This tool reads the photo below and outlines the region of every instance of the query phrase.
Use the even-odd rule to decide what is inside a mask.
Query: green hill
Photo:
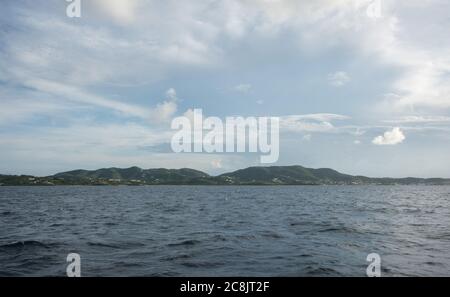
[[[233,172],[224,174],[219,177],[224,178],[228,178],[237,183],[244,184],[325,184],[350,183],[353,181],[353,177],[349,175],[343,174],[331,169],[311,169],[300,166],[274,166],[270,167],[251,167]]]
[[[90,171],[88,170],[77,170],[55,174],[52,178],[64,180],[70,183],[94,181],[97,181],[109,183],[122,183],[126,182],[148,184],[179,184],[188,183],[194,180],[209,178],[210,176],[203,172],[197,170],[185,168],[181,169],[166,169],[162,168],[158,169],[147,169],[145,170],[138,167],[133,167],[124,169],[116,168],[107,168]]]
[[[434,178],[430,179],[412,178],[371,178],[363,176],[354,176],[341,173],[332,169],[325,168],[317,169],[307,168],[300,166],[271,166],[269,167],[251,167],[216,176],[211,176],[206,173],[196,170],[187,168],[179,169],[142,169],[138,167],[124,168],[106,168],[95,170],[77,170],[59,173],[52,176],[44,177],[0,175],[0,185],[6,186],[11,185],[366,185],[370,184],[387,185],[414,185],[418,184],[429,185],[450,185],[450,179]]]

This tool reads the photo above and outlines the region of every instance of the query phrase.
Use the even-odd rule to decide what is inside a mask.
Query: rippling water
[[[374,252],[380,254],[382,261],[382,276],[422,276],[427,275],[450,276],[450,187],[412,186],[279,186],[273,187],[187,186],[121,187],[0,187],[0,276],[65,276],[67,254],[73,252],[81,254],[82,276],[364,276],[367,265],[366,256]]]

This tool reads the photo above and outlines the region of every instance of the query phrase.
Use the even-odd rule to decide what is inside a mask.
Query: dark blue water
[[[382,276],[450,276],[450,187],[412,186],[288,186],[266,187],[172,186],[138,187],[81,187],[0,187],[0,276],[65,276],[67,254],[73,252],[81,254],[81,270],[83,276],[364,276],[368,263],[365,259],[369,253],[379,253],[382,260]]]

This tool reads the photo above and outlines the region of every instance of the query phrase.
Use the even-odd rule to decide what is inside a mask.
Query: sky
[[[251,166],[260,166],[260,155],[247,153],[173,153],[170,149],[170,141],[174,131],[169,128],[173,118],[188,114],[194,109],[202,109],[205,116],[215,116],[223,119],[229,116],[263,116],[280,117],[280,157],[276,165],[300,165],[316,168],[332,168],[345,173],[379,177],[450,177],[450,2],[446,0],[204,0],[88,0],[81,0],[81,18],[68,18],[65,10],[70,3],[63,0],[8,0],[0,2],[0,173],[44,175],[75,169],[96,169],[105,167],[180,168],[187,167],[217,174]]]

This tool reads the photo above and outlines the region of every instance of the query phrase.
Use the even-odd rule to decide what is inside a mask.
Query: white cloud
[[[93,105],[110,109],[117,111],[126,115],[144,118],[148,118],[147,112],[144,108],[114,100],[105,98],[104,97],[86,92],[76,87],[57,82],[40,79],[31,79],[23,82],[24,85],[37,91],[47,94],[51,94],[70,101]]]
[[[427,108],[428,109],[450,108],[450,92],[448,71],[450,71],[450,56],[448,49],[450,45],[447,29],[449,25],[448,12],[450,8],[450,3],[443,1],[424,1],[415,0],[406,2],[396,1],[383,1],[383,22],[377,22],[378,29],[367,35],[367,41],[360,43],[366,45],[366,51],[376,54],[382,62],[399,70],[400,74],[394,78],[391,86],[394,96],[388,96],[382,106],[394,111],[401,112]],[[420,17],[417,15],[420,10]]]
[[[171,100],[172,101],[178,101],[177,94],[176,90],[173,88],[171,88],[166,91],[166,95],[167,99]]]
[[[395,127],[390,131],[386,131],[383,135],[375,137],[372,142],[373,144],[378,145],[395,145],[401,143],[405,140],[405,136],[404,134],[399,127]]]
[[[346,120],[351,118],[349,117],[344,115],[325,113],[318,113],[316,114],[294,115],[285,117],[286,118],[300,120],[308,120],[325,121],[342,120]]]
[[[345,120],[350,118],[344,115],[332,114],[321,113],[319,114],[314,114],[296,115],[284,116],[280,117],[280,129],[285,131],[292,132],[329,132],[335,130],[335,126],[331,122],[335,120]]]
[[[392,91],[398,94],[392,105],[399,109],[419,106],[450,107],[450,91],[448,73],[450,69],[450,55],[446,49],[450,46],[448,38],[448,14],[449,4],[444,1],[383,1],[383,18],[371,20],[366,13],[370,1],[342,0],[326,0],[308,1],[278,0],[220,1],[213,4],[209,1],[166,1],[162,4],[156,1],[132,0],[95,0],[84,3],[87,13],[94,7],[106,16],[99,27],[95,17],[83,19],[82,24],[63,21],[54,14],[41,14],[32,6],[33,18],[18,18],[25,25],[22,32],[30,32],[29,37],[22,34],[5,34],[6,52],[12,54],[6,61],[17,56],[24,69],[36,70],[37,65],[45,65],[60,76],[74,82],[142,83],[162,78],[169,72],[174,70],[173,65],[213,65],[226,62],[228,43],[248,37],[268,38],[285,30],[292,33],[303,49],[323,50],[337,44],[349,46],[358,54],[377,57],[382,64],[395,67],[402,71],[392,84]],[[345,71],[330,73],[330,84],[341,87],[351,79]],[[108,25],[117,23],[128,24],[126,36],[117,33]],[[36,44],[39,39],[44,46],[30,49],[30,44]],[[419,18],[414,10],[426,12]],[[32,15],[29,10],[19,15]],[[127,61],[128,67],[123,68],[123,61]]]
[[[150,116],[150,121],[158,123],[162,123],[170,121],[176,112],[177,110],[177,105],[175,102],[171,101],[165,101],[165,102],[158,104],[155,109],[150,110],[149,114]]]
[[[329,122],[320,122],[292,121],[281,121],[280,124],[280,128],[282,131],[295,132],[327,132],[331,131],[335,128],[334,125]]]
[[[450,123],[450,117],[446,116],[404,116],[399,118],[391,120],[386,120],[383,122],[390,123],[404,123],[402,124],[409,123],[413,124],[434,123]]]
[[[23,82],[23,85],[33,90],[33,96],[28,99],[10,100],[6,104],[5,108],[0,111],[0,115],[4,113],[9,113],[3,116],[0,123],[4,123],[8,120],[15,121],[21,121],[39,114],[43,115],[55,113],[57,111],[70,112],[69,108],[74,109],[89,106],[94,106],[111,110],[118,113],[122,116],[133,117],[146,120],[156,124],[165,123],[172,119],[178,108],[176,91],[172,88],[167,91],[165,100],[154,107],[146,106],[142,106],[126,103],[122,101],[111,99],[85,91],[77,87],[57,82],[40,79],[33,79]],[[43,100],[42,97],[58,98],[58,102],[55,100]],[[33,98],[39,98],[37,103]]]
[[[178,100],[176,92],[173,88],[169,89],[166,93],[166,100],[161,103],[159,103],[153,108],[134,105],[115,100],[105,98],[101,96],[89,93],[79,89],[79,88],[55,82],[39,79],[35,79],[24,82],[25,85],[38,91],[48,94],[52,94],[68,100],[85,104],[98,106],[120,112],[124,115],[149,120],[154,123],[159,123],[168,122],[173,117],[177,110],[177,102]]]
[[[30,36],[6,33],[4,43],[11,56],[1,59],[10,60],[15,57],[21,62],[19,71],[35,72],[37,66],[45,65],[67,81],[88,84],[94,82],[121,84],[145,83],[159,79],[175,69],[172,65],[214,65],[218,63],[226,64],[228,42],[236,42],[235,38],[251,37],[250,33],[259,38],[268,38],[284,30],[293,34],[303,48],[309,48],[313,51],[326,49],[335,44],[346,45],[353,48],[357,54],[374,55],[384,64],[398,68],[402,72],[392,85],[392,91],[398,94],[392,105],[400,109],[412,106],[450,107],[450,90],[447,73],[450,69],[450,56],[446,50],[450,45],[447,37],[448,19],[446,12],[449,6],[443,1],[424,1],[414,0],[405,2],[383,1],[383,16],[380,20],[367,17],[366,10],[371,1],[341,0],[294,1],[290,0],[279,0],[221,1],[213,5],[208,1],[166,1],[162,4],[156,1],[130,0],[93,0],[86,3],[84,9],[89,13],[94,8],[106,16],[101,27],[90,18],[84,18],[82,24],[68,22],[48,13],[41,14],[33,8],[33,18],[18,18],[24,26],[23,32],[31,32]],[[349,82],[350,76],[342,70],[330,74],[330,83],[335,86],[342,86]],[[126,36],[117,33],[108,25],[116,23],[128,24]],[[427,11],[421,18],[415,17],[414,9]],[[30,49],[30,44],[36,44],[39,39],[45,46]],[[42,70],[39,77],[51,80]],[[123,61],[127,61],[128,67],[123,68]],[[430,23],[431,16],[437,19]]]
[[[100,14],[110,18],[119,24],[126,25],[131,23],[136,20],[137,15],[139,10],[144,4],[142,0],[125,0],[127,1],[119,0],[90,0],[88,4],[93,4]]]
[[[248,93],[252,88],[252,85],[250,84],[240,84],[234,87],[235,92],[236,91],[244,93]]]
[[[345,85],[346,84],[351,80],[349,75],[346,72],[342,71],[337,71],[339,72],[331,73],[328,76],[328,80],[331,85],[336,87],[340,87]]]
[[[177,103],[178,99],[176,91],[174,88],[170,88],[170,89],[166,91],[166,99],[164,102],[157,104],[157,106],[149,111],[149,115],[150,119],[153,123],[166,123],[170,121],[174,116],[177,111],[178,107]]]

